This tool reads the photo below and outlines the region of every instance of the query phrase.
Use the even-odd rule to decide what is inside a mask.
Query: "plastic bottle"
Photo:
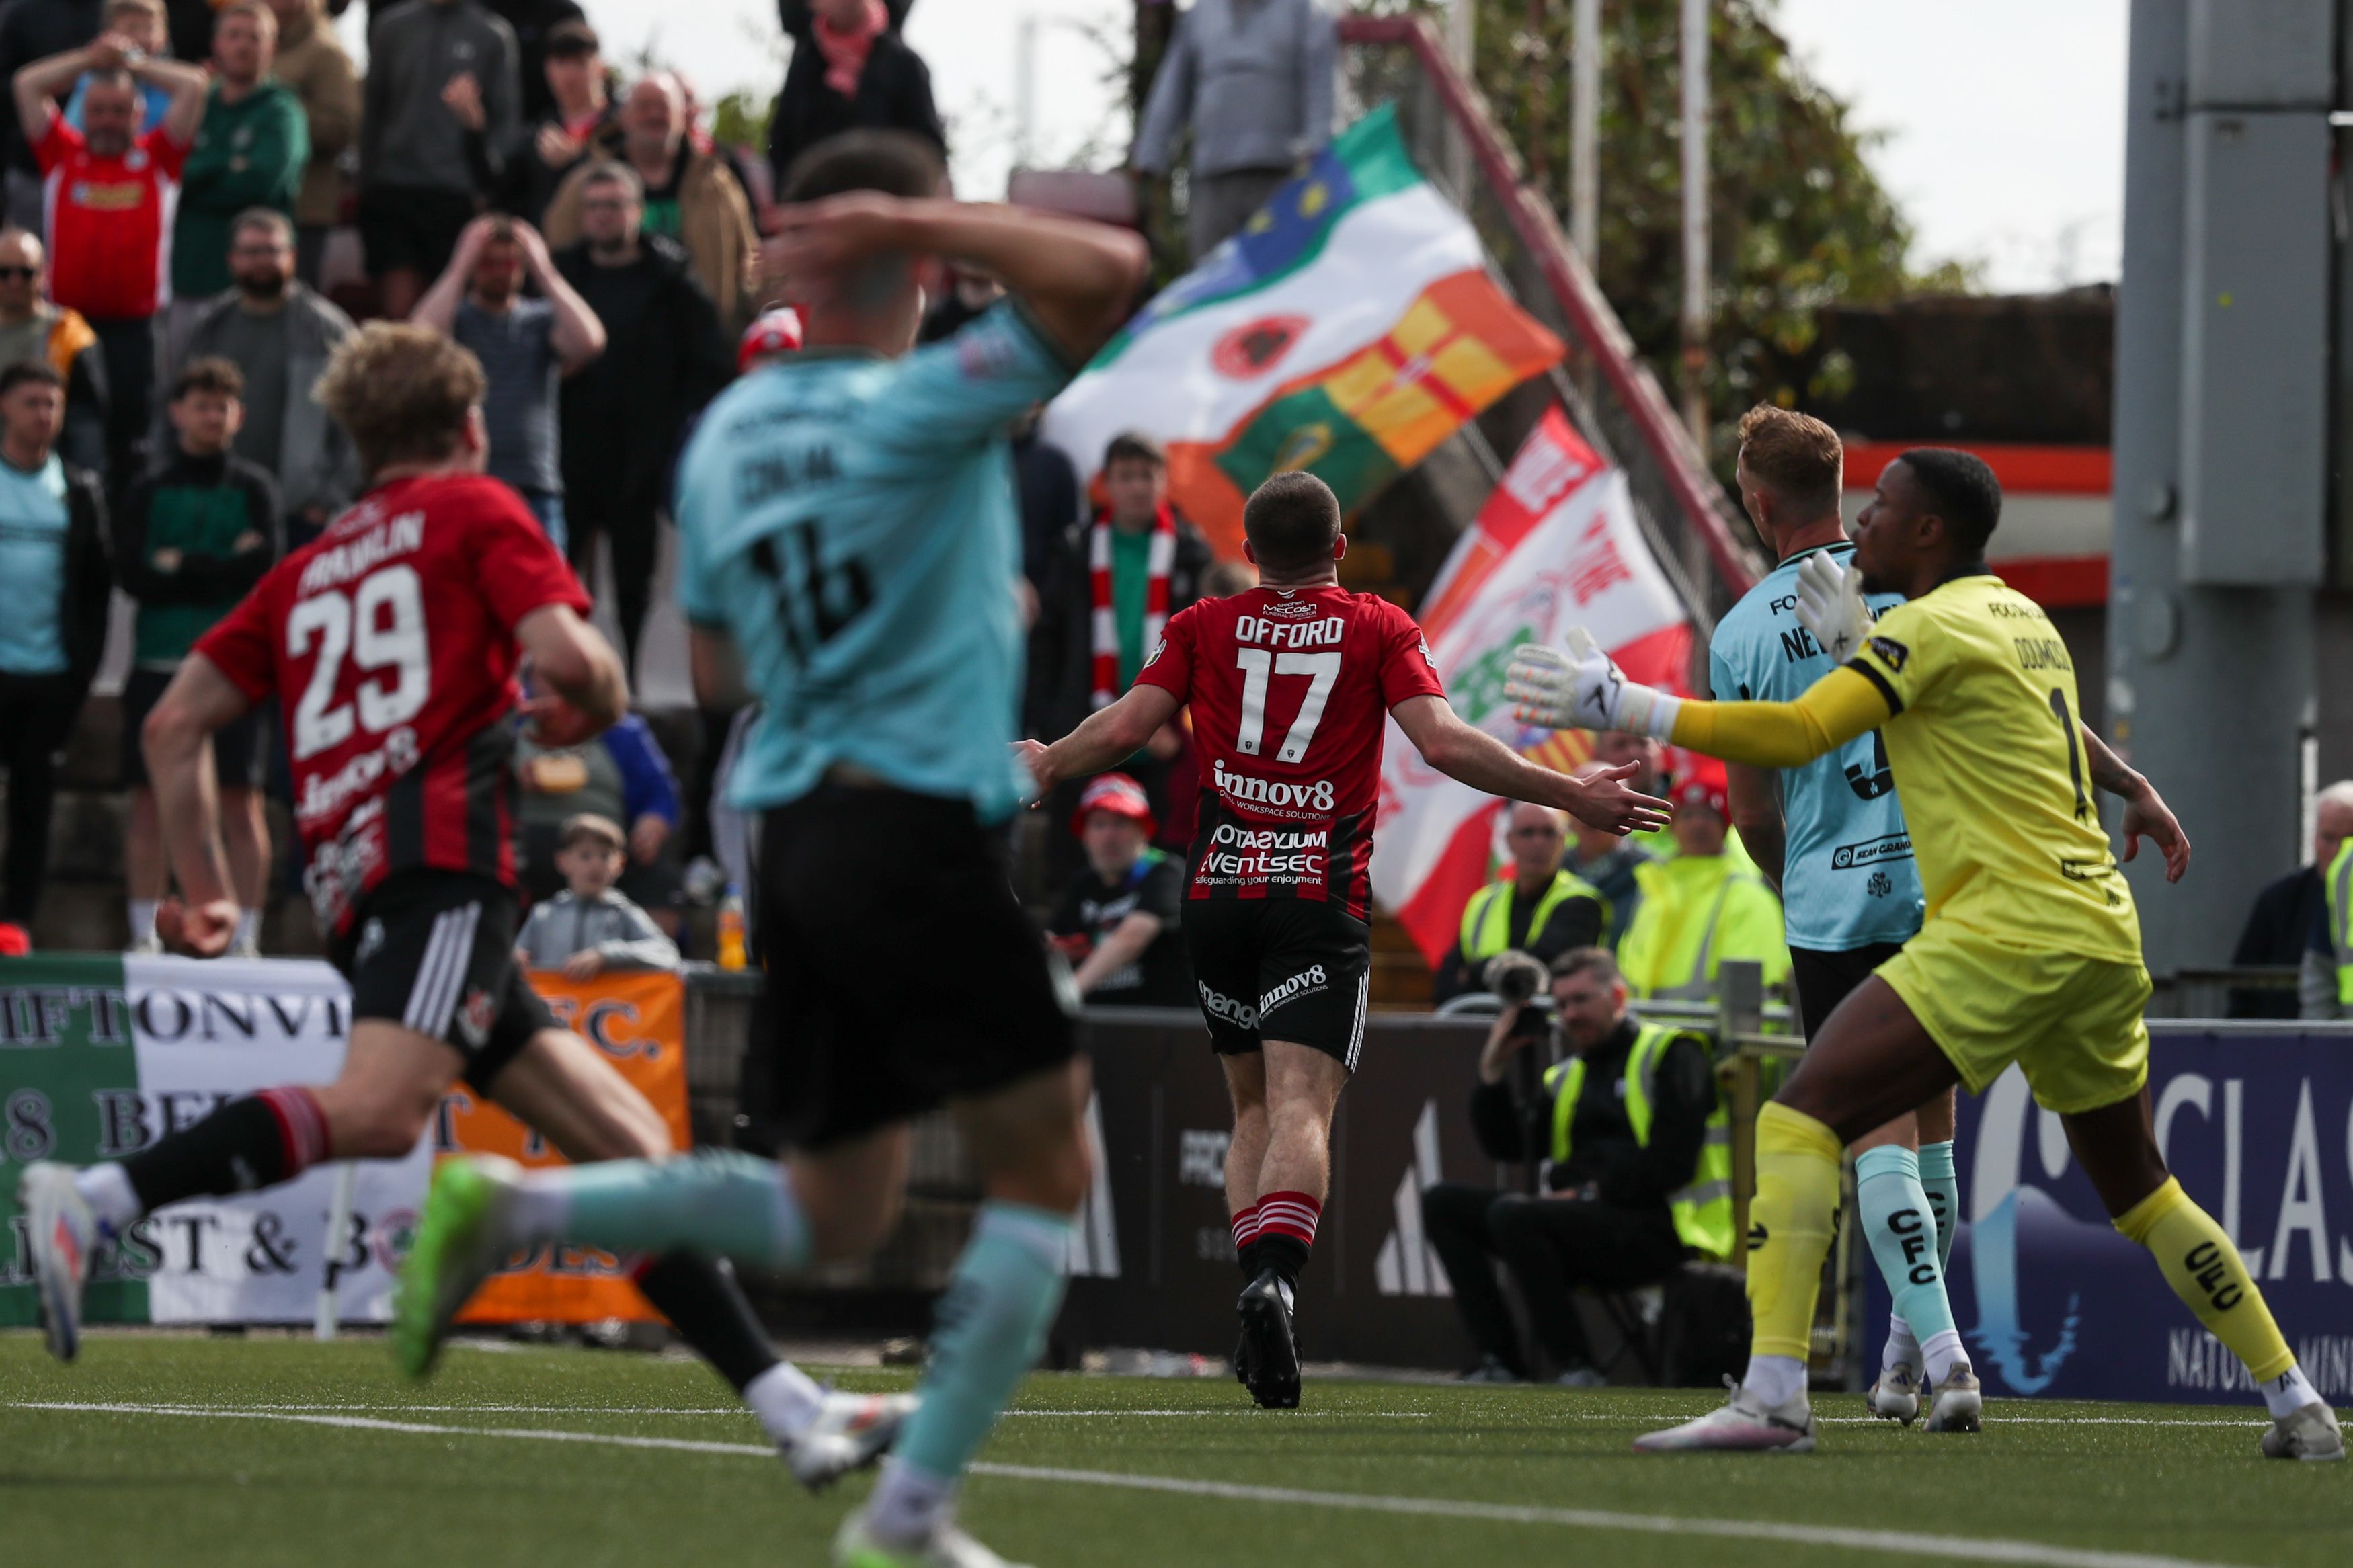
[[[743,900],[735,885],[731,882],[726,886],[720,903],[717,917],[717,964],[722,970],[741,971],[747,966],[744,930],[744,912]]]

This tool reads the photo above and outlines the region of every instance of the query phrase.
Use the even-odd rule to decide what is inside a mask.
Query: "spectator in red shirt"
[[[109,385],[109,459],[116,482],[137,472],[137,453],[149,420],[155,357],[154,318],[170,298],[169,249],[173,197],[205,109],[207,77],[196,68],[149,56],[118,34],[105,34],[90,46],[36,61],[16,72],[12,83],[19,123],[43,174],[54,300],[87,318],[100,341]],[[171,107],[155,129],[140,133],[142,85],[160,87],[171,94]],[[52,100],[85,75],[82,131],[67,124]]]

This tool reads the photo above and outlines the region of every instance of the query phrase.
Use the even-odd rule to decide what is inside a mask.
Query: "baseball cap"
[[[1148,836],[1157,826],[1143,787],[1129,775],[1114,773],[1099,775],[1089,783],[1082,795],[1071,824],[1073,834],[1082,833],[1089,815],[1098,810],[1113,812],[1141,823]]]
[[[747,328],[739,344],[739,374],[748,371],[756,358],[770,354],[797,352],[803,344],[803,327],[797,310],[789,307],[779,307],[765,311]]]
[[[1685,753],[1686,765],[1670,792],[1670,800],[1677,806],[1704,807],[1728,819],[1728,781],[1724,764],[1717,760]]]
[[[557,23],[546,31],[542,47],[543,55],[561,58],[602,51],[598,35],[583,20],[572,19]]]
[[[561,826],[558,841],[559,847],[568,847],[583,837],[599,839],[612,848],[619,849],[625,846],[626,838],[619,826],[607,816],[593,813],[579,813],[565,818]]]

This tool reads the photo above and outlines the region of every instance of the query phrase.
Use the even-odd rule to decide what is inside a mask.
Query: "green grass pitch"
[[[2064,1568],[2176,1568],[2186,1563],[2342,1564],[2353,1556],[2353,1467],[2270,1464],[2256,1458],[2261,1410],[1990,1402],[1983,1436],[1938,1437],[1861,1420],[1858,1398],[1825,1395],[1821,1450],[1811,1457],[1637,1458],[1626,1446],[1635,1432],[1712,1404],[1699,1394],[1311,1383],[1300,1413],[1258,1413],[1231,1381],[1147,1381],[1042,1375],[1029,1379],[965,1493],[963,1521],[997,1551],[1044,1568],[1282,1562],[1324,1563],[1834,1564],[1904,1559],[2046,1563]],[[717,1379],[691,1361],[574,1351],[453,1349],[436,1380],[419,1388],[396,1382],[381,1342],[95,1335],[70,1369],[49,1363],[34,1335],[0,1336],[0,1562],[65,1568],[286,1564],[290,1568],[821,1564],[834,1523],[869,1485],[862,1477],[818,1500],[798,1492]],[[901,1386],[902,1374],[841,1372],[849,1386]]]

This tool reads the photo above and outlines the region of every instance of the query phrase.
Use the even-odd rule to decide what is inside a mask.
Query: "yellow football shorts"
[[[2008,945],[1950,921],[1932,921],[1879,971],[1955,1066],[1969,1092],[1981,1093],[2013,1060],[2021,1067],[2039,1105],[2061,1114],[2094,1110],[2137,1094],[2147,1081],[2149,1042],[2143,1014],[2152,988],[2145,965]]]

